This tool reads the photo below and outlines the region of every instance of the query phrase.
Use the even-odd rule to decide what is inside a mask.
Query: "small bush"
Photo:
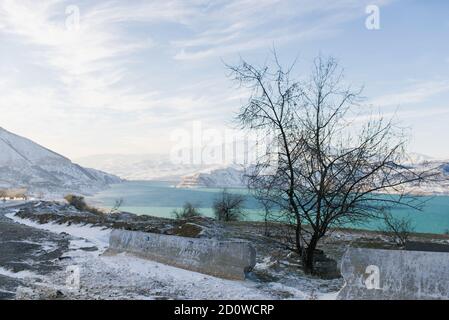
[[[71,194],[69,194],[64,197],[64,198],[69,204],[73,206],[77,209],[81,211],[85,211],[87,208],[88,207],[86,203],[85,202],[84,197],[80,196],[78,196]]]
[[[87,205],[83,196],[79,196],[71,194],[67,194],[64,198],[69,204],[73,206],[80,211],[85,211],[90,212],[96,214],[103,214],[103,212],[97,208],[91,207]]]
[[[181,220],[185,220],[201,216],[201,214],[194,204],[190,203],[191,202],[186,202],[181,210],[174,210],[173,213],[176,219]]]
[[[244,215],[243,210],[243,206],[245,199],[244,195],[234,194],[228,193],[225,188],[221,194],[221,195],[216,198],[213,204],[213,208],[215,216],[218,221],[223,221],[227,222],[240,220]]]

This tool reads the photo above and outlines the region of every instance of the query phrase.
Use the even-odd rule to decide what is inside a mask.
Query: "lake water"
[[[172,217],[173,210],[181,208],[186,201],[196,204],[200,209],[201,213],[206,216],[214,216],[211,207],[215,198],[222,189],[206,188],[188,189],[174,188],[172,183],[168,182],[152,181],[131,181],[115,185],[87,199],[90,204],[99,206],[105,208],[110,208],[114,203],[116,199],[122,198],[124,202],[120,210],[131,212],[137,214],[143,214],[164,217]],[[411,217],[416,232],[435,233],[441,234],[449,230],[449,196],[423,197],[427,200],[423,211],[401,208],[392,209],[393,214],[399,216],[406,216]],[[247,189],[228,189],[229,192],[245,194],[246,198],[245,204],[246,220],[262,220],[261,209],[257,201],[249,195]],[[381,224],[377,221],[371,221],[360,225],[352,226],[360,229],[377,230]]]

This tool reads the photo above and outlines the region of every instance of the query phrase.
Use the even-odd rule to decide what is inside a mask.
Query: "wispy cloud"
[[[391,1],[354,1],[350,0],[330,2],[323,0],[312,1],[302,0],[265,0],[261,1],[250,0],[242,1],[217,1],[209,5],[196,16],[194,20],[189,22],[193,35],[187,39],[176,40],[171,43],[178,49],[174,59],[185,60],[196,60],[216,56],[221,56],[232,53],[270,46],[274,43],[281,45],[295,39],[308,40],[326,35],[335,33],[340,23],[348,21],[364,14],[364,9],[367,4],[373,4],[384,5]],[[207,29],[202,28],[207,24]]]
[[[29,60],[36,64],[54,69],[57,76],[73,104],[79,107],[101,108],[108,107],[115,109],[124,107],[123,100],[126,100],[126,109],[142,108],[142,101],[152,96],[133,93],[131,84],[123,84],[122,80],[126,72],[125,64],[130,62],[132,53],[147,48],[151,45],[151,41],[127,41],[126,36],[115,24],[125,19],[131,20],[148,19],[160,19],[161,9],[144,7],[139,10],[121,10],[122,8],[105,4],[88,8],[85,12],[81,11],[81,19],[78,31],[68,30],[64,22],[67,18],[65,10],[67,2],[53,0],[45,2],[1,0],[0,5],[0,17],[4,24],[5,33],[19,36],[18,40],[30,45],[32,54]],[[120,87],[111,88],[119,83]],[[174,17],[179,13],[174,12]],[[170,7],[164,8],[168,11]]]
[[[149,109],[165,104],[167,108],[173,107],[177,109],[190,104],[185,102],[191,100],[188,96],[175,98],[166,97],[166,92],[161,92],[159,96],[157,90],[137,90],[133,84],[124,80],[129,73],[127,66],[133,61],[136,53],[150,48],[155,43],[147,36],[142,42],[142,37],[131,36],[127,28],[131,22],[149,25],[160,23],[171,23],[181,25],[192,31],[190,35],[168,42],[173,49],[175,59],[196,59],[238,52],[264,46],[269,47],[274,40],[281,43],[294,38],[298,39],[317,34],[323,30],[312,27],[301,31],[296,20],[298,19],[291,7],[300,8],[299,12],[301,16],[320,11],[331,12],[336,6],[321,1],[320,3],[270,0],[258,1],[249,0],[241,1],[192,1],[138,1],[130,3],[121,3],[114,1],[95,3],[81,2],[78,7],[80,11],[80,20],[79,29],[70,31],[65,24],[67,17],[66,9],[72,2],[59,0],[41,1],[23,0],[25,1],[0,0],[0,17],[2,32],[27,45],[30,50],[27,61],[46,68],[53,73],[60,85],[58,95],[62,100],[69,101],[74,108],[83,109],[88,108],[102,110],[107,109],[128,111]],[[340,9],[356,6],[356,1],[345,1]],[[59,88],[52,83],[52,90]],[[53,105],[55,101],[49,101],[47,105]]]
[[[132,145],[148,151],[165,143],[155,128],[167,131],[188,121],[199,118],[211,124],[224,123],[239,104],[242,95],[226,81],[220,59],[247,53],[257,49],[265,51],[273,45],[300,44],[304,41],[315,41],[335,35],[346,22],[361,18],[360,25],[362,29],[365,4],[375,3],[383,5],[390,1],[358,0],[329,1],[325,0],[220,0],[214,1],[200,0],[136,1],[0,0],[0,50],[7,53],[0,63],[0,106],[3,126],[5,122],[14,129],[21,128],[22,135],[37,132],[62,153],[85,153],[102,147],[104,152],[113,149],[125,149]],[[80,11],[79,30],[69,30],[66,26],[68,5],[77,5]],[[62,137],[73,139],[74,133],[80,137],[78,150],[65,144]],[[421,98],[429,93],[422,89]],[[53,131],[46,134],[50,125]],[[216,67],[209,68],[212,61]]]
[[[449,92],[449,80],[441,80],[439,81],[425,81],[413,84],[402,91],[396,93],[388,94],[381,96],[369,101],[369,104],[379,107],[388,106],[396,106],[420,103],[434,96],[442,93]]]

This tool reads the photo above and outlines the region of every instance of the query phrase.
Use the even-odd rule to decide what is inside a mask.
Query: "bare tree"
[[[315,60],[310,78],[294,81],[291,75],[294,65],[286,69],[282,67],[274,52],[274,66],[255,67],[244,61],[236,66],[228,66],[234,79],[252,91],[248,103],[241,107],[237,120],[243,129],[258,130],[274,136],[274,144],[269,144],[266,155],[259,157],[255,168],[248,178],[250,188],[273,202],[279,209],[279,214],[285,222],[295,226],[294,250],[300,254],[305,272],[314,273],[314,253],[319,242],[327,233],[331,227],[349,223],[357,223],[369,218],[379,218],[387,207],[399,205],[415,208],[419,208],[416,198],[408,195],[405,188],[406,184],[422,182],[428,172],[413,172],[400,164],[404,156],[405,139],[402,131],[390,121],[386,121],[381,117],[371,117],[366,121],[354,114],[354,109],[359,106],[361,90],[355,90],[343,86],[343,74],[334,58],[324,59],[320,57]]]
[[[262,204],[263,209],[262,216],[263,214],[264,224],[264,235],[269,237],[270,233],[269,228],[269,224],[270,220],[273,220],[274,203],[268,198],[263,197],[262,193],[257,194],[256,192],[255,198]]]
[[[295,197],[295,189],[296,179],[293,152],[294,145],[292,143],[297,134],[295,115],[297,107],[296,102],[301,96],[300,84],[290,79],[291,68],[285,71],[281,68],[275,56],[277,70],[273,72],[268,66],[257,67],[243,61],[237,66],[228,66],[232,77],[242,86],[251,90],[252,92],[247,104],[242,107],[237,119],[243,129],[260,130],[268,135],[273,135],[275,139],[271,149],[268,149],[266,155],[261,157],[248,175],[248,185],[256,194],[256,198],[270,199],[273,203],[278,205],[279,209],[293,219],[296,226],[295,233],[295,242],[297,250],[301,253],[301,233],[302,223]],[[282,161],[282,167],[272,168],[273,155],[276,161]]]
[[[230,221],[237,221],[241,219],[244,214],[243,211],[243,205],[245,201],[245,197],[243,195],[230,193],[224,188],[220,195],[214,200],[213,207],[214,212],[217,220],[229,222]]]
[[[407,217],[394,217],[390,212],[386,212],[384,216],[384,227],[382,231],[385,235],[391,238],[394,243],[401,247],[404,247],[410,236],[410,235],[414,230],[411,219]]]
[[[123,205],[124,201],[123,198],[118,198],[120,199],[116,199],[114,205],[109,212],[109,214],[117,213],[122,205]]]

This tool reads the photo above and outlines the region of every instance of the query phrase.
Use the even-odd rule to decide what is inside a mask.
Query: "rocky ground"
[[[0,298],[9,299],[172,299],[180,298],[195,299],[312,299],[333,298],[343,285],[343,280],[339,275],[339,261],[348,245],[374,248],[397,249],[385,235],[375,232],[339,229],[331,232],[320,244],[317,264],[320,276],[311,277],[302,273],[298,257],[286,248],[285,241],[291,231],[281,224],[270,224],[266,235],[264,223],[254,222],[219,223],[209,218],[199,218],[188,221],[136,215],[122,212],[109,214],[82,211],[63,203],[43,201],[32,201],[0,208]],[[112,256],[102,255],[107,246],[108,234],[112,228],[118,228],[192,237],[227,239],[246,239],[255,246],[257,253],[257,265],[245,281],[229,281],[124,255]],[[75,265],[81,271],[81,285],[74,290],[66,286],[67,268]],[[435,243],[449,243],[449,236],[414,234],[411,240]]]
[[[0,299],[7,299],[14,298],[18,287],[22,286],[27,280],[32,280],[40,283],[41,277],[62,269],[58,262],[63,253],[68,251],[69,241],[66,235],[62,234],[57,234],[15,223],[10,219],[6,218],[4,214],[0,214]],[[15,208],[10,206],[7,210],[5,207],[2,211],[11,210]]]

